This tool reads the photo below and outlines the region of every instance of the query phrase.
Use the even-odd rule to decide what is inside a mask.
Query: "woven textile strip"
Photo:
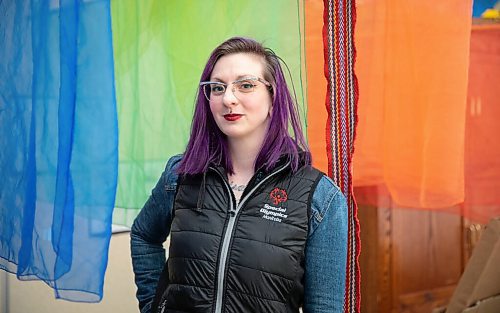
[[[356,107],[358,95],[357,81],[354,72],[355,50],[353,41],[355,18],[355,0],[324,0],[324,18],[323,33],[325,64],[324,71],[327,81],[327,89],[326,104],[328,115],[326,133],[329,174],[342,191],[348,200],[349,215],[348,236],[348,251],[345,304],[344,312],[359,312],[360,304],[360,273],[358,259],[360,250],[359,229],[359,223],[357,217],[357,208],[352,191],[352,177],[350,172],[356,123]]]

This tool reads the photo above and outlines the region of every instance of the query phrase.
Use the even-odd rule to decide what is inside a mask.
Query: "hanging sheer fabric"
[[[358,115],[359,119],[353,164],[353,181],[359,203],[445,211],[460,214],[477,222],[486,223],[493,217],[500,215],[498,162],[500,146],[495,136],[498,132],[496,107],[498,79],[498,24],[471,26],[471,3],[456,1],[437,4],[431,1],[398,2],[365,0],[358,1],[355,37],[357,55],[356,66],[360,94]],[[321,38],[312,30],[321,27],[321,1],[307,1],[306,6],[306,39],[308,91],[308,131],[311,148],[315,156],[315,165],[327,171],[327,157],[318,152],[326,150],[325,136],[320,126],[326,124],[326,112],[318,96],[325,93],[326,85],[319,74],[323,65],[317,43]],[[474,1],[474,11],[480,12],[482,3]]]
[[[54,288],[55,297],[75,301],[96,302],[102,298],[104,277],[111,233],[111,219],[116,187],[117,165],[117,120],[114,93],[113,61],[109,1],[19,1],[0,1],[0,115],[0,174],[0,268],[15,274],[22,280],[41,279]]]
[[[463,215],[474,221],[486,224],[491,218],[500,216],[500,141],[497,136],[500,132],[500,124],[497,120],[500,116],[500,109],[498,91],[500,84],[499,72],[500,68],[500,24],[474,25],[471,32],[469,76],[466,115],[465,146],[465,198],[463,206]]]
[[[324,5],[322,0],[311,0],[306,2],[305,7],[305,38],[306,50],[307,72],[307,90],[308,104],[307,127],[308,142],[313,156],[313,165],[324,172],[328,173],[328,162],[326,140],[327,109],[325,105],[325,99],[327,92],[327,81],[323,73],[324,69],[324,51],[322,30],[324,22],[323,17]]]
[[[499,0],[473,0],[473,5],[472,16],[479,19],[485,10],[493,8],[498,1]]]
[[[145,202],[170,156],[184,151],[189,133],[197,89],[202,69],[211,51],[220,43],[233,36],[243,36],[252,37],[270,47],[286,62],[291,72],[301,113],[305,118],[306,112],[306,100],[302,84],[305,79],[303,45],[303,1],[262,1],[256,0],[231,2],[223,1],[160,1],[127,0],[112,2],[113,37],[120,141],[119,160],[119,178],[116,207],[113,219],[115,223],[130,225]]]
[[[467,74],[469,62],[469,44],[471,25],[471,1],[450,1],[446,2],[424,1],[381,1],[367,0],[359,4],[355,39],[358,55],[356,69],[359,80],[359,121],[353,165],[354,186],[383,186],[397,206],[427,209],[459,208],[455,205],[464,202],[464,154],[465,112],[467,89]]]

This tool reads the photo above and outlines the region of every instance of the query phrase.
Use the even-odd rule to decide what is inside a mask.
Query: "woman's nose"
[[[223,101],[224,105],[229,106],[235,105],[238,101],[238,100],[235,94],[235,89],[228,86],[223,96]]]

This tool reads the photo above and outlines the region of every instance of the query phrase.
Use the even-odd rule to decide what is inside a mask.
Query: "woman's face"
[[[250,143],[261,144],[265,137],[268,128],[272,106],[272,98],[267,86],[262,82],[254,79],[259,78],[263,80],[264,66],[264,58],[250,53],[237,53],[224,56],[217,61],[211,74],[210,81],[218,81],[228,85],[224,94],[210,97],[210,108],[217,125],[222,132],[227,136],[230,141],[239,139],[250,140]],[[243,81],[242,83],[233,84],[233,82]],[[255,80],[243,80],[252,78]]]

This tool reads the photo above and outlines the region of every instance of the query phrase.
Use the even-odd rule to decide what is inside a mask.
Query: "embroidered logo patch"
[[[270,197],[273,201],[274,205],[278,205],[279,203],[287,201],[287,194],[285,190],[283,189],[277,188],[275,188],[271,191],[270,196]]]
[[[288,216],[287,212],[286,214],[287,208],[279,207],[275,207],[270,205],[266,203],[263,208],[261,208],[259,212],[262,213],[262,218],[276,222],[282,223],[282,219],[286,219]]]
[[[269,195],[274,205],[274,206],[266,203],[260,210],[259,212],[262,213],[262,218],[272,221],[281,223],[284,218],[285,220],[288,216],[286,207],[278,206],[279,204],[287,201],[288,196],[285,190],[278,188],[274,188]]]

